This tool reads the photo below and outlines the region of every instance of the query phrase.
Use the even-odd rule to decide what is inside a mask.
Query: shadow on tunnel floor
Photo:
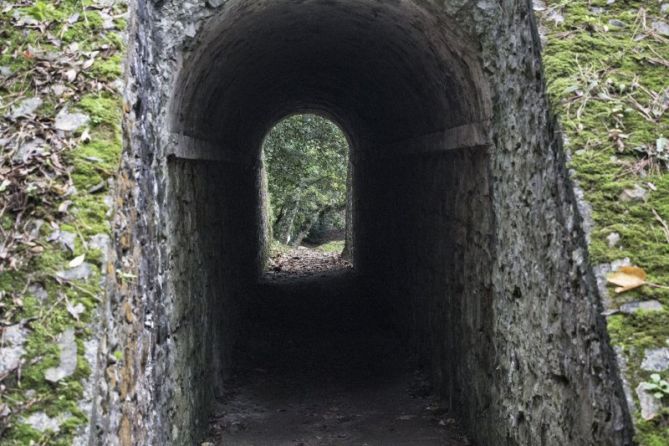
[[[456,426],[455,421],[432,394],[429,382],[417,366],[417,362],[397,331],[387,322],[387,313],[377,296],[364,287],[353,271],[340,271],[321,276],[287,281],[259,283],[249,302],[240,344],[237,349],[233,377],[227,382],[227,391],[219,402],[218,413],[212,423],[212,437],[218,445],[465,445],[469,442]]]

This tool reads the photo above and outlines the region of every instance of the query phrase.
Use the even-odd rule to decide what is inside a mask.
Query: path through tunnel
[[[192,399],[212,408],[214,393],[219,401],[219,432],[229,444],[365,444],[459,444],[457,430],[443,428],[468,408],[487,404],[461,405],[463,397],[485,400],[488,396],[469,387],[477,373],[485,375],[490,359],[490,272],[492,255],[488,128],[489,100],[475,46],[444,16],[421,1],[321,0],[230,1],[206,24],[197,47],[184,63],[172,103],[172,142],[169,179],[174,226],[171,281],[178,311],[173,316],[183,334],[178,341],[190,374]],[[268,283],[261,280],[265,252],[266,214],[260,150],[266,132],[284,116],[302,112],[318,113],[335,121],[346,133],[351,144],[354,271],[292,282]],[[323,419],[312,426],[324,427],[320,437],[311,429],[300,439],[291,426],[310,409]],[[367,425],[337,410],[366,411]],[[279,413],[291,405],[299,408],[291,413],[269,419],[266,412]],[[393,422],[385,424],[378,418],[380,411]],[[233,414],[245,414],[238,423]]]

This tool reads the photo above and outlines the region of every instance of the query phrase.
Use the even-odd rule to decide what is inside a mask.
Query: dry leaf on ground
[[[614,291],[618,294],[638,288],[646,284],[646,272],[641,268],[633,266],[623,266],[616,272],[609,274],[607,278],[608,282],[618,286]]]

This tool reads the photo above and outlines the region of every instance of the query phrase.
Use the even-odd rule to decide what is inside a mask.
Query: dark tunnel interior
[[[487,126],[491,108],[476,50],[448,19],[420,1],[296,1],[231,1],[207,25],[183,66],[171,107],[173,148],[170,163],[171,210],[177,229],[172,275],[184,350],[193,378],[209,384],[194,389],[194,398],[210,402],[212,386],[220,399],[229,393],[228,378],[242,375],[249,381],[257,372],[276,385],[270,394],[276,397],[282,375],[293,377],[285,391],[294,393],[296,383],[323,396],[307,384],[345,383],[352,394],[363,394],[373,381],[423,365],[433,390],[457,414],[461,397],[485,399],[489,396],[467,390],[472,367],[485,370],[490,358],[491,291],[492,227]],[[261,183],[260,147],[268,130],[284,116],[300,112],[320,113],[338,123],[350,139],[353,176],[352,201],[355,272],[296,283],[267,284],[260,281],[265,247],[266,216]]]

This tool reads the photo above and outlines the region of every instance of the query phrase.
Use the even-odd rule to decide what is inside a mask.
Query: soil
[[[211,425],[211,441],[217,445],[235,446],[398,445],[435,445],[458,446],[470,444],[452,417],[433,394],[425,374],[418,368],[411,352],[389,322],[384,308],[369,290],[364,290],[351,269],[333,271],[279,280],[268,279],[261,283],[246,316],[247,323],[237,352],[235,373],[228,383],[227,392],[220,402],[217,415]]]
[[[301,246],[287,252],[279,253],[271,257],[268,263],[268,269],[265,274],[265,280],[272,281],[301,278],[327,274],[337,270],[352,270],[352,264],[346,260],[342,258],[341,254],[323,252],[316,249],[312,249],[304,246]]]

